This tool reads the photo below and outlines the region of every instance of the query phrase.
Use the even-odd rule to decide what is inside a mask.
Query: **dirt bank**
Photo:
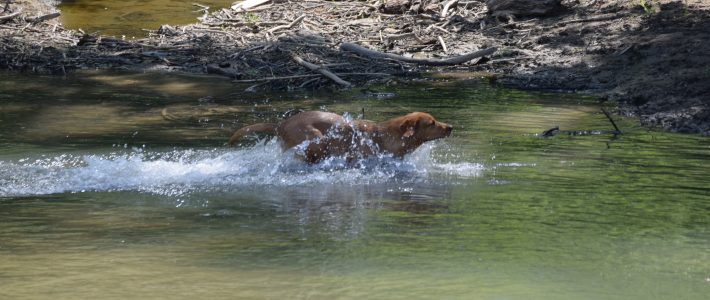
[[[343,87],[392,80],[393,76],[414,75],[427,71],[485,71],[497,74],[498,82],[520,88],[588,92],[620,103],[620,113],[639,117],[642,123],[680,132],[710,134],[710,0],[656,1],[644,9],[635,1],[566,0],[548,14],[531,16],[508,11],[490,11],[484,2],[475,0],[463,1],[411,0],[389,1],[272,1],[247,9],[236,6],[206,14],[198,23],[184,26],[164,26],[152,32],[144,39],[130,40],[88,35],[76,30],[67,30],[53,17],[54,6],[41,0],[14,0],[0,16],[0,67],[13,70],[61,74],[81,69],[118,69],[215,73],[253,84],[249,89]],[[341,48],[344,43],[353,43],[378,52],[402,55],[408,58],[441,59],[488,49],[497,51],[483,57],[452,65],[431,65],[394,58],[369,57]]]

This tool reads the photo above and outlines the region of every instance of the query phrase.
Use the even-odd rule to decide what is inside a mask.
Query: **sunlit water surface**
[[[228,0],[120,0],[61,0],[59,7],[62,13],[61,21],[68,28],[81,29],[88,33],[97,33],[105,35],[130,38],[135,37],[139,38],[146,35],[144,29],[157,30],[162,24],[178,25],[196,23],[198,18],[204,15],[203,6],[209,7],[209,12],[229,6],[236,1]]]
[[[395,96],[378,98],[370,92],[259,94],[243,92],[244,88],[213,78],[164,75],[87,73],[71,78],[0,76],[0,298],[5,299],[616,299],[706,299],[710,292],[710,190],[708,186],[710,143],[707,138],[649,131],[630,119],[616,120],[625,132],[616,138],[609,134],[541,138],[536,134],[558,125],[564,130],[609,130],[611,126],[594,100],[578,95],[522,92],[488,85],[484,80],[437,80],[372,88]],[[425,145],[403,160],[379,156],[350,167],[338,159],[307,167],[279,149],[275,140],[258,140],[231,149],[223,145],[233,129],[256,122],[277,122],[283,112],[295,108],[323,110],[358,115],[364,107],[366,119],[382,120],[412,111],[426,111],[455,127],[452,137]]]

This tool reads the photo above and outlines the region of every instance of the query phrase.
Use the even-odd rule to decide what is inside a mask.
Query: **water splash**
[[[252,186],[300,186],[330,184],[340,184],[359,185],[377,183],[410,183],[442,180],[441,175],[458,178],[479,176],[484,169],[483,165],[469,162],[456,163],[452,162],[440,163],[431,157],[439,142],[425,144],[412,154],[400,160],[387,156],[374,157],[362,160],[350,167],[344,159],[332,158],[315,165],[308,165],[293,159],[293,152],[282,152],[274,140],[253,147],[238,149],[147,151],[139,149],[120,151],[107,154],[85,154],[81,155],[63,154],[51,157],[27,158],[14,161],[0,161],[0,197],[36,195],[69,192],[102,191],[138,191],[169,195],[180,195],[195,190],[203,190],[217,187]]]

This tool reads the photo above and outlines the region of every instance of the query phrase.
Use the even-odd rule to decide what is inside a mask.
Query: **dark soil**
[[[12,70],[59,74],[85,69],[108,69],[170,71],[212,73],[254,84],[248,89],[339,88],[343,86],[298,63],[294,56],[327,69],[354,85],[393,80],[394,76],[410,76],[433,71],[485,71],[495,75],[498,82],[518,88],[584,92],[598,95],[600,99],[618,101],[620,114],[638,116],[643,124],[680,132],[710,134],[710,0],[669,1],[654,1],[653,11],[645,11],[636,1],[566,0],[550,15],[529,17],[489,12],[482,0],[457,1],[442,18],[442,10],[449,1],[423,0],[377,1],[273,1],[245,12],[234,9],[222,9],[205,16],[196,24],[181,26],[164,26],[152,32],[145,39],[129,40],[87,35],[80,31],[64,29],[57,19],[39,20],[35,18],[55,11],[54,7],[39,0],[13,0],[5,12],[0,7],[0,67]],[[342,42],[355,43],[376,51],[423,58],[446,58],[490,47],[499,49],[490,56],[453,66],[428,66],[387,59],[369,58],[338,49]],[[15,18],[1,18],[22,11]]]

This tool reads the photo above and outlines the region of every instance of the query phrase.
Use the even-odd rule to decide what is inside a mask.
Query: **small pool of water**
[[[98,32],[103,35],[131,38],[141,38],[147,34],[143,29],[157,30],[163,24],[177,25],[194,23],[204,14],[201,10],[202,6],[193,5],[195,3],[209,7],[211,11],[229,6],[236,1],[228,0],[202,0],[198,1],[188,0],[129,0],[125,1],[105,0],[61,0],[59,7],[62,13],[61,19],[66,28],[77,29],[81,28],[88,33]]]
[[[639,126],[635,120],[616,118],[624,133],[616,138],[608,134],[541,138],[537,134],[556,125],[567,130],[611,130],[611,126],[594,99],[580,95],[523,92],[490,85],[483,79],[426,81],[371,88],[394,96],[381,99],[357,90],[332,93],[247,93],[244,87],[211,77],[158,74],[111,74],[96,72],[63,78],[0,73],[0,299],[155,298],[192,299],[706,299],[710,291],[710,140],[704,137],[650,131]],[[254,141],[231,149],[224,144],[234,129],[249,123],[278,121],[283,112],[296,108],[358,113],[364,109],[366,119],[382,120],[413,111],[426,111],[455,127],[452,137],[426,145],[401,161],[382,156],[362,163],[358,168],[346,168],[338,160],[306,167],[280,151],[274,141]]]

